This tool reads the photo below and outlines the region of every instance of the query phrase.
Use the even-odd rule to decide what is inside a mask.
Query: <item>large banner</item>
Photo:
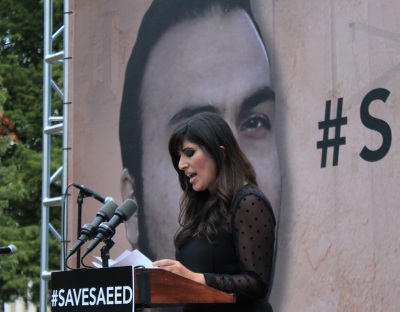
[[[200,111],[214,111],[220,113],[230,125],[242,148],[255,167],[259,185],[271,201],[278,224],[276,264],[270,301],[275,311],[396,311],[400,305],[399,261],[400,245],[398,230],[400,223],[400,30],[400,2],[396,0],[357,0],[348,1],[314,0],[252,0],[250,14],[214,10],[212,14],[194,14],[181,18],[173,0],[161,10],[148,11],[152,0],[123,0],[115,1],[71,1],[69,86],[71,105],[69,136],[69,179],[114,199],[118,204],[131,197],[139,204],[138,212],[126,223],[118,228],[111,254],[114,259],[125,249],[138,248],[153,260],[174,256],[173,236],[178,228],[179,201],[181,189],[167,149],[168,138],[176,121]],[[79,190],[75,189],[69,199],[69,241],[76,241],[78,213],[76,199]],[[90,198],[84,198],[82,224],[92,221],[101,204]]]

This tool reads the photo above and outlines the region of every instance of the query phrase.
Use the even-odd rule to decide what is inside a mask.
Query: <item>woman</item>
[[[226,292],[236,294],[236,304],[198,305],[187,306],[184,310],[225,311],[273,311],[267,299],[272,275],[275,238],[275,219],[270,203],[258,188],[254,169],[240,148],[229,126],[220,115],[213,113],[200,113],[189,118],[172,133],[169,143],[169,150],[173,164],[178,174],[180,183],[184,192],[180,204],[180,228],[175,236],[176,260],[165,259],[154,262],[154,265],[190,279]]]

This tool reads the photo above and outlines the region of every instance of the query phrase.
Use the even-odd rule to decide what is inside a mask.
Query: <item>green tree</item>
[[[39,302],[40,265],[42,157],[43,63],[43,1],[35,0],[0,0],[0,7],[0,127],[0,213],[2,221],[0,228],[0,245],[14,244],[18,250],[14,255],[0,257],[0,310],[3,303],[12,301],[19,297],[34,303]],[[61,137],[52,139],[52,148],[51,167],[53,172],[61,162]],[[58,269],[60,243],[54,239],[50,240],[50,269]],[[54,2],[54,27],[62,25],[62,0]],[[59,210],[50,211],[54,227],[60,230],[59,217]],[[54,110],[52,114],[57,115],[61,108],[61,100],[53,93]],[[62,69],[60,65],[53,69],[55,79],[61,81]],[[54,194],[60,194],[60,181],[51,187]],[[54,51],[61,47],[62,39],[53,46]]]

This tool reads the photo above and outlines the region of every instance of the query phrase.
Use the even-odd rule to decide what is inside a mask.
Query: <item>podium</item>
[[[132,311],[136,308],[169,307],[195,303],[235,303],[235,296],[193,281],[162,269],[152,268],[135,268],[129,267],[119,267],[95,269],[80,269],[71,271],[53,272],[51,280],[52,289],[50,296],[50,301],[53,312],[95,311],[99,312],[116,311]]]

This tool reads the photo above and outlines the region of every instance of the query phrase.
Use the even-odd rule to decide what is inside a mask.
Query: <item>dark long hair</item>
[[[193,236],[205,237],[211,239],[216,233],[218,226],[224,223],[234,196],[245,182],[257,185],[256,176],[253,166],[240,148],[228,124],[218,113],[203,112],[192,116],[174,130],[169,141],[169,151],[173,165],[178,174],[181,187],[184,192],[180,202],[180,209],[179,222],[181,227],[175,236],[175,245],[177,249]],[[215,186],[216,191],[212,194],[207,190],[201,191],[194,191],[184,172],[178,168],[180,157],[178,153],[185,139],[198,145],[215,160],[217,168]]]

